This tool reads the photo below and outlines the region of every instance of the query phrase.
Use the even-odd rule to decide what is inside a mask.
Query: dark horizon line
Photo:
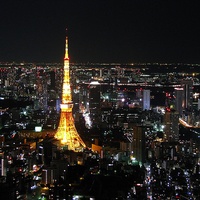
[[[199,67],[200,63],[194,63],[178,62],[91,62],[87,61],[89,62],[70,62],[70,64],[80,64],[84,65],[95,64],[112,65],[114,64],[117,65],[153,65],[151,64],[156,65],[198,65]],[[27,64],[61,64],[61,65],[65,63],[63,62],[35,62],[19,61],[0,61],[0,65],[5,65],[22,64],[20,65]]]

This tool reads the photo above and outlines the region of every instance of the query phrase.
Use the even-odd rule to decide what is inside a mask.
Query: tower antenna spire
[[[68,47],[68,32],[66,27],[66,37],[65,50],[65,58],[63,59],[68,59],[69,60]]]

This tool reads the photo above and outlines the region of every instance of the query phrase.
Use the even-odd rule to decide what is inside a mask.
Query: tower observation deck
[[[59,140],[60,140],[61,144],[61,145],[66,146],[68,150],[79,151],[85,147],[87,146],[85,144],[79,135],[77,131],[74,123],[74,119],[72,113],[73,104],[72,99],[70,83],[70,69],[69,65],[68,46],[68,39],[66,36],[65,53],[64,63],[63,74],[62,97],[62,101],[60,105],[61,111],[59,124],[56,133],[54,137]]]

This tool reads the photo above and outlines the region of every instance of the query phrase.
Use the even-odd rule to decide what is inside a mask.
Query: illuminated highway
[[[181,124],[185,127],[192,128],[196,128],[196,127],[189,124],[182,119],[180,117],[179,120],[180,124]]]

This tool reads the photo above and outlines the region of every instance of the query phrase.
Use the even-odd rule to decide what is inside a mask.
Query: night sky
[[[66,28],[68,29],[69,45],[70,62],[116,62],[123,63],[136,62],[200,63],[200,8],[197,0],[0,0],[0,62],[63,62]]]

